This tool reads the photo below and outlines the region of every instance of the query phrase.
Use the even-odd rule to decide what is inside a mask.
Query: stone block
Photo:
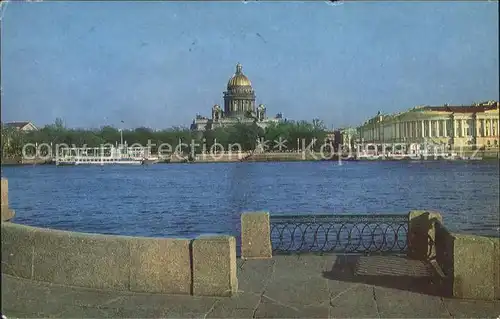
[[[490,238],[486,237],[458,234],[453,234],[454,238],[453,259],[453,283],[452,291],[454,297],[469,299],[493,300],[495,297],[495,282],[496,278],[495,271],[499,265],[495,265],[496,258],[495,247],[495,242]]]
[[[500,300],[500,238],[493,238],[492,240],[494,243],[494,266],[495,266],[494,271],[494,275],[495,281],[494,279],[495,287],[494,286],[495,294],[495,299]]]
[[[8,207],[9,202],[8,201],[8,180],[4,178],[1,178],[1,183],[0,187],[1,197],[0,196],[1,201],[0,202],[2,206],[3,209],[4,205],[6,207]]]
[[[34,234],[35,245],[33,263],[33,280],[49,282],[58,284],[99,289],[128,290],[130,282],[130,264],[129,237],[87,234],[45,229],[39,229]]]
[[[230,236],[214,236],[212,237],[199,237],[192,242],[193,281],[193,295],[206,296],[230,296],[236,293],[238,288],[236,254],[236,242],[234,237]]]
[[[138,292],[182,294],[190,294],[192,285],[191,261],[190,248],[190,240],[183,239],[134,238],[130,240],[130,255],[131,260],[130,269],[130,290]]]
[[[268,212],[256,212],[254,213],[245,213],[241,215],[241,257],[244,259],[263,259],[272,258],[272,249],[270,235],[270,217]]]
[[[36,228],[5,222],[1,222],[1,254],[2,258],[1,267],[1,272],[12,276],[30,279],[32,278],[32,265],[34,250],[34,235]]]
[[[15,214],[14,210],[9,209],[8,207],[4,207],[2,204],[1,211],[1,220],[2,222],[12,220],[10,219],[14,218]]]
[[[0,188],[1,196],[0,208],[1,216],[1,221],[7,221],[13,218],[14,217],[14,213],[13,211],[9,209],[8,194],[8,180],[2,177],[1,182]]]
[[[442,217],[438,212],[420,211],[410,211],[408,217],[409,221],[408,234],[408,257],[420,260],[428,260],[433,258],[436,256],[435,245],[435,229],[434,222],[436,219],[442,223]]]

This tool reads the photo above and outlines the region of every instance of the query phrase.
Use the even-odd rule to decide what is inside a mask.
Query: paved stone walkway
[[[348,317],[361,318],[461,318],[498,318],[500,314],[500,301],[491,302],[450,299],[439,296],[439,288],[433,279],[430,267],[422,263],[397,257],[385,257],[296,255],[292,256],[276,256],[271,260],[238,261],[239,295],[231,298],[218,298],[115,292],[63,286],[31,281],[2,275],[2,313],[9,318],[46,317],[73,318],[102,318],[106,317],[129,318],[344,318]]]

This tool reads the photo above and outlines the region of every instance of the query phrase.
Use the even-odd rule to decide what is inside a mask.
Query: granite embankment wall
[[[38,228],[6,222],[2,222],[1,229],[2,253],[2,273],[22,278],[72,286],[125,291],[218,296],[229,296],[237,291],[236,264],[236,246],[234,237],[226,236],[199,238],[195,240],[167,238],[147,238],[80,233]]]
[[[21,157],[18,157],[14,158],[6,158],[8,159],[2,158],[1,160],[1,164],[4,165],[8,166],[15,165],[13,166],[22,165],[35,165],[52,164],[54,160],[50,159],[44,159],[46,158],[40,159],[41,158],[33,159],[24,159]]]
[[[312,160],[321,158],[321,154],[315,154],[305,153],[305,154],[294,152],[283,153],[279,152],[271,153],[261,153],[243,152],[240,154],[236,153],[214,154],[215,155],[207,154],[199,154],[194,157],[194,163],[219,163],[238,162],[242,161],[253,162],[280,161],[297,161]],[[188,159],[174,156],[170,159],[170,163],[174,163],[186,161]]]
[[[208,236],[195,239],[148,238],[79,233],[26,226],[8,222],[10,218],[2,213],[1,233],[2,253],[2,273],[27,279],[81,287],[127,291],[214,296],[232,296],[238,289],[235,237],[230,236]],[[439,213],[426,211],[411,211],[408,215],[408,258],[430,261],[441,276],[445,294],[459,298],[492,300],[500,298],[500,239],[452,233],[444,225],[443,219]],[[270,215],[266,211],[241,214],[241,258],[246,259],[267,259],[273,256],[270,235]],[[2,212],[8,209],[8,183],[2,178]]]
[[[447,230],[444,226],[442,217],[438,212],[423,211],[410,211],[408,215],[408,258],[428,261],[435,266],[436,272],[442,280],[443,295],[452,296],[457,298],[491,300],[500,299],[500,238],[495,238],[452,233]],[[243,214],[241,218],[241,258],[246,259],[259,259],[272,258],[272,249],[270,239],[270,217],[267,212]]]
[[[443,283],[447,294],[458,298],[491,300],[500,299],[500,238],[485,237],[453,233],[448,230],[440,220],[434,220],[435,246],[435,253],[434,260],[443,274]]]
[[[194,159],[194,163],[219,163],[238,162],[242,161],[249,162],[284,162],[307,161],[336,160],[338,157],[331,155],[326,149],[324,154],[317,152],[273,152],[263,153],[221,154],[212,156],[208,154],[196,155]],[[459,153],[461,156],[470,157],[481,158],[484,160],[494,160],[499,158],[499,154],[497,150],[493,151],[490,150],[486,151],[466,151]],[[184,158],[173,156],[169,162],[174,163],[186,162],[188,158]],[[380,159],[376,161],[387,160],[385,159]],[[369,161],[374,159],[365,159]],[[345,155],[342,159],[346,159]]]
[[[32,280],[79,287],[140,292],[151,292],[175,294],[187,294],[211,296],[230,296],[237,291],[238,283],[236,275],[236,242],[233,236],[207,236],[194,239],[158,238],[151,238],[90,234],[32,227],[8,222],[10,218],[2,213],[1,233],[2,273]],[[7,181],[2,178],[2,210],[7,203],[8,194]]]
[[[320,153],[302,152],[271,152],[267,153],[261,153],[223,154],[215,156],[207,155],[196,155],[194,162],[197,163],[211,163],[238,162],[242,161],[249,162],[283,162],[306,161],[317,161],[325,158],[329,158],[329,155],[326,151],[324,155]]]

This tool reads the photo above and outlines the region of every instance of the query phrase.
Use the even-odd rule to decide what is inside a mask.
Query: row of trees
[[[258,140],[262,141],[267,151],[290,151],[304,148],[302,144],[308,145],[314,140],[318,141],[316,148],[324,141],[327,135],[326,129],[322,122],[317,120],[310,122],[303,121],[297,122],[289,121],[273,125],[265,129],[260,128],[256,123],[248,124],[241,123],[236,125],[202,132],[198,132],[185,128],[174,128],[162,130],[154,130],[143,127],[121,131],[111,126],[106,126],[99,129],[70,129],[63,126],[62,121],[58,119],[54,124],[46,126],[36,131],[22,132],[13,128],[2,126],[1,130],[2,140],[1,150],[3,158],[10,158],[22,156],[23,147],[29,143],[33,145],[47,144],[54,146],[64,144],[77,147],[98,147],[107,143],[113,144],[120,143],[122,135],[124,141],[129,145],[136,143],[146,146],[150,145],[152,152],[156,153],[159,145],[168,144],[175,148],[179,145],[191,145],[196,144],[197,153],[208,150],[216,143],[220,145],[226,150],[229,144],[239,144],[244,151],[255,150],[258,145]]]

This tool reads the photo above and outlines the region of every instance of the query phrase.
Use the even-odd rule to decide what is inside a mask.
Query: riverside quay
[[[404,317],[452,318],[457,317],[497,317],[500,313],[499,238],[476,236],[450,232],[439,212],[414,210],[404,214],[324,215],[279,215],[266,212],[241,213],[240,233],[236,236],[226,235],[208,235],[190,239],[133,237],[80,233],[27,226],[12,222],[16,214],[9,206],[7,178],[1,180],[2,300],[2,314],[8,318],[35,317],[69,317],[204,318],[273,318]]]

